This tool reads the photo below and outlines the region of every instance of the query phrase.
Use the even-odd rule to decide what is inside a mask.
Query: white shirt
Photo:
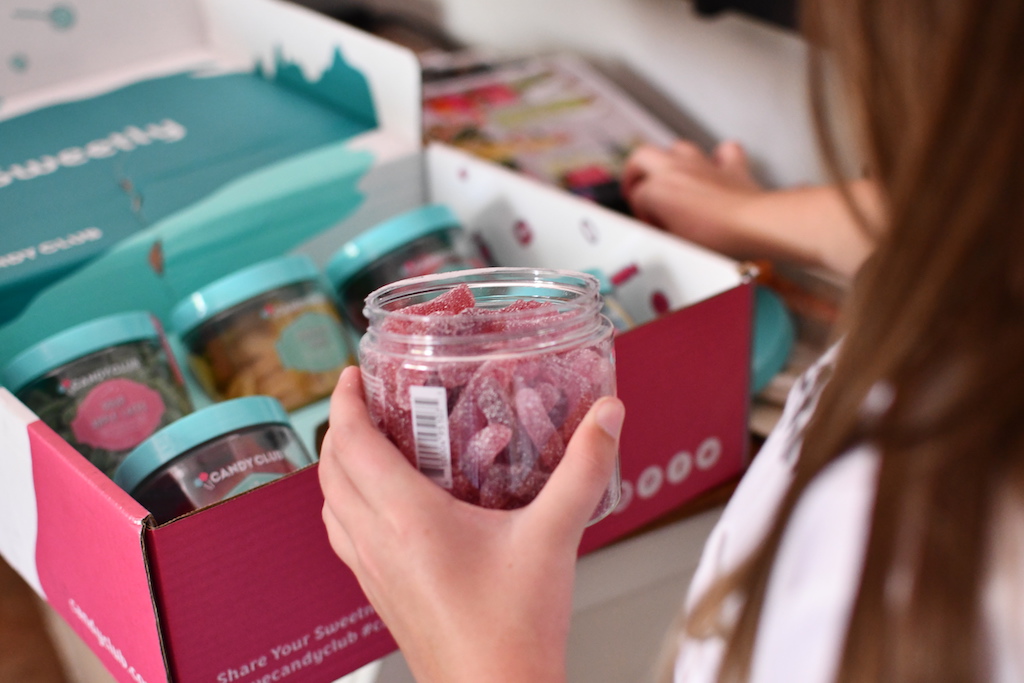
[[[784,680],[788,683],[821,683],[834,680],[862,567],[878,473],[879,454],[869,446],[858,446],[831,463],[807,486],[784,532],[768,584],[751,665],[750,683],[761,683]],[[834,347],[800,379],[788,398],[782,416],[738,486],[706,544],[686,600],[689,609],[713,582],[743,561],[767,533],[776,510],[791,481],[793,465],[800,452],[800,435],[813,413],[820,391],[830,374],[836,351]],[[992,649],[993,680],[1005,683],[1024,680],[1024,509],[1006,509],[999,516],[999,537],[1008,536],[1007,542],[998,544],[993,571],[984,591],[984,611]],[[717,638],[699,640],[682,636],[675,668],[675,683],[712,683],[716,678],[725,643]],[[886,399],[873,391],[867,402]],[[738,603],[726,607],[739,610]]]

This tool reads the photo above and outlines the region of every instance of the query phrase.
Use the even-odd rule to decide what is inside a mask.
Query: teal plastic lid
[[[225,276],[198,290],[175,306],[170,317],[172,326],[179,335],[186,334],[200,324],[224,311],[263,293],[294,283],[319,279],[319,272],[312,259],[303,255],[292,255],[261,262]]]
[[[102,317],[77,325],[47,338],[17,355],[0,373],[0,382],[12,392],[16,392],[35,379],[67,363],[98,351],[122,344],[143,339],[158,339],[161,333],[152,315],[145,311],[134,311]]]
[[[755,286],[755,308],[753,328],[753,350],[752,355],[751,390],[753,394],[759,393],[786,364],[795,342],[795,328],[790,315],[784,303],[773,291],[763,286]]]
[[[332,256],[325,269],[326,276],[336,289],[340,289],[353,277],[370,264],[400,247],[425,235],[454,227],[460,227],[460,222],[448,207],[438,204],[431,204],[400,214],[365,231],[344,245]]]
[[[291,426],[288,414],[276,399],[265,396],[252,396],[217,403],[178,419],[155,433],[130,452],[116,470],[113,477],[115,483],[129,493],[139,484],[153,473],[177,457],[211,440],[245,428],[266,424],[282,424]]]

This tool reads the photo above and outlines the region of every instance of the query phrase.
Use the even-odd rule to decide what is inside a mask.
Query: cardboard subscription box
[[[647,524],[742,471],[746,459],[752,286],[737,264],[599,207],[445,146],[421,147],[419,67],[412,53],[305,10],[276,0],[96,0],[34,14],[1,0],[0,40],[17,54],[19,70],[0,75],[0,365],[41,338],[100,315],[146,308],[165,321],[172,306],[195,289],[239,267],[285,253],[307,253],[321,266],[348,238],[392,215],[427,202],[447,203],[501,264],[629,272],[617,295],[641,324],[616,338],[618,389],[628,411],[621,452],[622,502],[611,516],[587,529],[581,552],[590,552]],[[315,465],[213,506],[162,525],[7,391],[0,389],[0,553],[89,645],[120,682],[330,681],[394,650],[393,640],[329,545],[320,520],[322,501]],[[328,410],[325,400],[291,414],[296,428],[309,445]]]

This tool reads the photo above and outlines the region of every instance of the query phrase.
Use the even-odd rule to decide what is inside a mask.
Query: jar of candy
[[[217,403],[195,412],[159,431],[130,452],[114,475],[114,481],[153,514],[159,524],[192,511],[242,493],[315,462],[293,430],[286,411],[278,401],[270,397],[254,396]]]
[[[160,428],[192,411],[192,405],[179,369],[156,319],[148,312],[134,311],[104,317],[80,324],[48,338],[19,354],[3,370],[2,383],[42,420],[109,477],[128,452]]]
[[[562,457],[569,439],[596,398],[615,393],[613,326],[602,314],[597,279],[584,273],[523,268],[486,268],[407,279],[378,289],[367,298],[365,312],[370,325],[360,344],[360,358],[368,408],[375,423],[419,470],[463,500],[489,508],[512,509],[527,504],[536,496]],[[604,517],[618,502],[620,481],[617,471],[593,519]]]
[[[171,315],[172,325],[189,351],[189,364],[199,383],[214,400],[222,400],[254,395],[267,395],[278,399],[287,410],[291,411],[330,395],[343,368],[354,361],[338,312],[324,288],[316,265],[307,256],[288,256],[259,263],[219,279],[196,292],[176,306]]]
[[[367,329],[367,321],[362,312],[366,296],[379,287],[402,279],[429,274],[490,266],[485,256],[461,225],[455,215],[444,205],[432,204],[402,213],[367,230],[340,248],[328,262],[325,272],[338,295],[344,316],[361,333]]]

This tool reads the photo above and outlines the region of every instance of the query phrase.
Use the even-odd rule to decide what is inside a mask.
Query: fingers
[[[609,485],[618,455],[619,437],[625,413],[623,403],[615,397],[603,397],[593,405],[570,440],[564,456],[549,480],[529,508],[528,514],[535,514],[546,520],[552,533],[576,543]]]
[[[325,451],[347,478],[358,495],[372,511],[386,513],[397,499],[405,499],[432,484],[416,470],[394,445],[378,430],[371,420],[365,402],[360,373],[357,368],[349,367],[342,374],[331,398],[329,440],[325,439]]]
[[[677,140],[667,150],[649,145],[638,147],[628,159],[623,171],[621,183],[622,193],[635,217],[657,227],[665,227],[664,216],[665,207],[672,205],[674,188],[677,183],[686,181],[687,177],[700,175],[717,165],[696,143],[685,140]]]
[[[320,460],[318,464],[318,477],[324,497],[322,517],[330,545],[338,557],[356,572],[358,557],[354,535],[373,533],[372,528],[380,519],[367,500],[350,480],[343,465],[344,451],[336,447],[331,429],[325,437]]]
[[[329,429],[324,439],[320,460],[318,464],[318,475],[320,486],[325,498],[325,504],[333,506],[345,501],[355,500],[365,504],[362,496],[349,479],[345,472],[340,460],[341,454],[339,449],[335,447],[333,431]]]
[[[747,155],[744,148],[738,142],[732,141],[726,141],[718,145],[713,152],[713,157],[720,166],[727,169],[744,168],[748,165]]]
[[[625,163],[620,180],[620,185],[624,196],[628,198],[638,184],[651,174],[666,169],[671,163],[671,157],[666,150],[650,145],[642,145],[634,150]]]
[[[415,470],[398,450],[373,425],[366,408],[359,371],[351,367],[342,374],[331,401],[330,428],[325,438],[320,465],[320,480],[325,499],[323,515],[333,548],[347,564],[355,561],[359,541],[351,535],[360,535],[364,529],[383,523],[396,510],[411,508],[426,509],[448,500],[449,495]],[[614,468],[624,411],[621,401],[611,396],[596,401],[571,439],[562,461],[532,507],[548,520],[556,520],[552,531],[576,541],[608,486]]]
[[[351,431],[362,431],[362,420],[370,421],[362,399],[362,387],[360,373],[354,368],[346,368],[343,372],[332,396],[329,420],[329,427],[324,437],[318,469],[318,476],[326,505],[333,507],[344,505],[351,507],[354,501],[364,505],[366,501],[345,472],[343,461],[346,453],[353,441],[350,435]],[[338,400],[343,400],[346,405],[335,410]]]
[[[444,507],[450,495],[418,472],[387,438],[379,432],[371,420],[365,404],[360,373],[352,367],[342,374],[331,400],[330,427],[325,438],[319,466],[320,483],[325,499],[323,518],[333,549],[358,575],[366,571],[366,552],[379,538],[405,534],[422,521],[422,511]]]
[[[322,518],[327,534],[329,543],[337,556],[347,565],[355,571],[357,568],[357,556],[352,539],[344,527],[334,515],[329,506],[325,503],[322,509]]]
[[[737,180],[755,187],[760,188],[752,173],[749,159],[743,146],[736,141],[726,141],[717,146],[713,154],[714,159],[721,169]]]
[[[682,191],[680,179],[675,176],[667,174],[658,174],[646,178],[635,186],[632,193],[628,198],[631,209],[635,217],[656,227],[667,229],[670,222],[668,218],[682,216],[687,206],[678,206],[678,201]]]
[[[347,366],[343,370],[332,394],[330,409],[330,425],[343,424],[349,425],[354,421],[359,422],[364,416],[369,422],[369,415],[365,402],[361,373],[357,366]]]
[[[679,139],[675,141],[670,149],[673,160],[677,163],[699,163],[707,160],[708,156],[698,145],[688,140]]]
[[[690,141],[681,139],[676,141],[667,149],[649,145],[643,145],[636,148],[627,160],[620,180],[624,193],[628,194],[641,181],[648,176],[672,169],[683,170],[706,167],[716,165],[724,168],[746,170],[749,166],[745,151],[738,142],[725,142],[718,146],[710,157],[699,145]]]

